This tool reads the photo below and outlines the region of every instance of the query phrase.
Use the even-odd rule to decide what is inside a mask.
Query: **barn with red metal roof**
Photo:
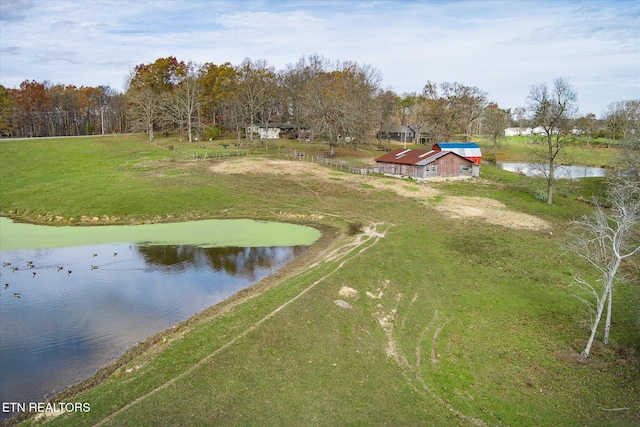
[[[376,159],[376,169],[381,173],[389,175],[404,177],[408,177],[419,180],[441,177],[470,177],[479,176],[479,165],[468,159],[451,151],[429,150],[398,149],[382,156]]]
[[[480,165],[482,157],[481,149],[477,144],[472,142],[468,143],[462,142],[437,142],[433,147],[434,150],[443,151],[450,151],[455,153],[472,161],[478,165]]]

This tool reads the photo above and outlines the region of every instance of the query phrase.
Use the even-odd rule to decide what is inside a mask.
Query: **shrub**
[[[539,189],[537,190],[536,191],[535,196],[536,200],[546,201],[548,198],[548,194],[546,191]]]
[[[223,133],[221,127],[217,126],[213,126],[215,127],[207,127],[205,130],[205,134],[207,139],[211,140],[216,139],[221,137]]]
[[[353,222],[349,223],[348,230],[348,235],[354,235],[362,232],[363,226],[362,222],[357,221],[359,222]]]

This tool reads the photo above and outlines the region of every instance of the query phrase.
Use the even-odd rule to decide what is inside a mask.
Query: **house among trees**
[[[453,151],[432,149],[433,150],[427,150],[397,149],[376,159],[376,170],[380,173],[393,176],[404,177],[409,177],[418,180],[426,180],[441,177],[466,177],[470,178],[479,176],[479,164]]]
[[[480,147],[475,143],[453,142],[438,142],[433,146],[433,150],[442,151],[448,151],[453,152],[472,161],[478,165],[481,163],[482,155]]]
[[[275,124],[271,124],[255,123],[251,125],[246,127],[246,132],[247,136],[253,133],[257,133],[260,139],[280,139],[280,134],[281,128]]]
[[[253,132],[258,134],[260,139],[270,139],[287,138],[291,139],[304,138],[309,138],[309,132],[308,128],[299,126],[291,123],[271,123],[267,124],[259,123],[254,123],[254,124],[245,128],[246,134],[248,135]]]
[[[377,135],[378,139],[385,139],[392,140],[400,142],[413,142],[415,138],[417,133],[415,129],[410,125],[401,125],[399,126],[385,126],[381,128]]]

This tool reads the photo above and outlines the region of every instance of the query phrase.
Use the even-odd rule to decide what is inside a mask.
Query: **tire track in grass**
[[[364,229],[362,234],[357,235],[353,241],[340,246],[331,252],[321,261],[311,265],[309,269],[331,262],[342,260],[335,268],[308,286],[291,299],[279,306],[245,330],[175,377],[134,400],[95,424],[96,427],[101,426],[111,421],[116,417],[135,405],[158,392],[170,386],[179,380],[195,371],[207,363],[214,357],[221,352],[230,347],[239,340],[257,329],[265,322],[274,316],[332,275],[343,267],[346,263],[377,243],[380,239],[385,237],[386,232],[388,229],[383,232],[378,232],[377,227],[384,224],[378,223],[373,223]],[[358,249],[359,249],[353,256],[348,256]],[[365,245],[372,240],[374,241],[369,245]]]
[[[455,408],[452,404],[436,393],[433,389],[429,387],[421,372],[422,363],[421,358],[421,347],[428,331],[438,324],[433,336],[431,346],[431,360],[433,364],[437,363],[434,348],[438,337],[443,327],[451,320],[446,320],[442,322],[438,323],[439,312],[436,310],[432,319],[424,328],[420,335],[415,349],[416,359],[415,365],[411,364],[406,355],[402,350],[399,341],[394,334],[396,324],[399,314],[399,307],[403,294],[399,293],[396,297],[395,302],[395,306],[388,313],[380,312],[377,315],[379,323],[387,337],[387,346],[386,353],[388,357],[395,361],[408,385],[416,392],[430,397],[448,409],[451,413],[475,426],[488,426],[484,420],[467,415]],[[417,293],[411,303],[415,302]]]

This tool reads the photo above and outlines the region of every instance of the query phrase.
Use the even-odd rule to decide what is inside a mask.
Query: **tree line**
[[[55,84],[25,80],[19,88],[8,89],[0,85],[0,137],[27,137],[72,136],[102,133],[124,133],[129,129],[126,96],[107,86],[91,87],[77,87],[73,85]]]
[[[42,137],[134,132],[145,132],[152,141],[157,132],[175,131],[191,143],[198,137],[214,138],[225,132],[243,137],[246,127],[252,124],[287,123],[296,126],[292,136],[327,140],[331,148],[346,141],[365,142],[383,134],[385,130],[398,125],[412,125],[416,133],[416,142],[429,143],[454,139],[469,140],[473,135],[482,134],[498,138],[509,125],[536,126],[536,114],[523,107],[506,109],[491,101],[482,89],[455,82],[427,82],[421,91],[399,95],[392,90],[381,88],[381,75],[374,67],[349,61],[332,61],[319,55],[308,55],[278,72],[264,60],[245,59],[240,65],[184,62],[172,56],[136,66],[126,78],[126,88],[123,94],[107,86],[87,87],[25,80],[17,89],[0,86],[0,135],[4,137]],[[614,137],[624,134],[628,106],[623,103],[611,104],[605,120],[609,135]],[[592,113],[580,118],[570,117],[572,125],[578,125],[592,136],[603,126]]]

